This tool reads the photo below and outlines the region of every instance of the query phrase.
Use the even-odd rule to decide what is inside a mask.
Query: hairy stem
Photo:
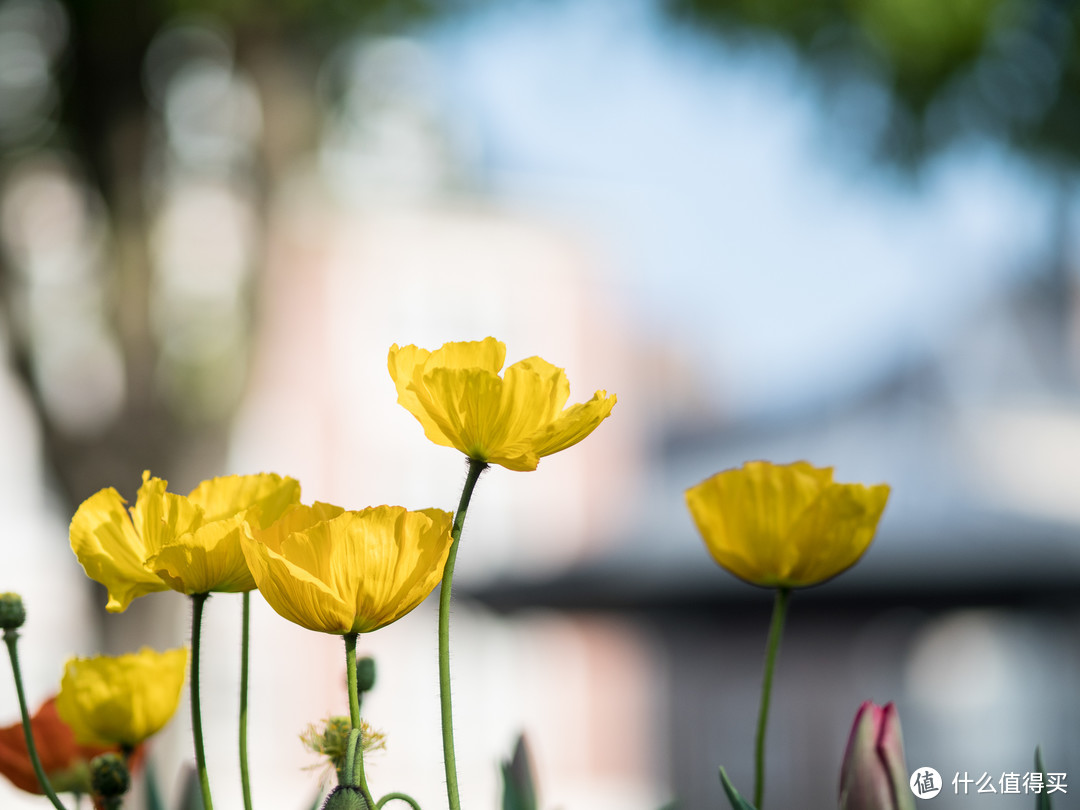
[[[192,725],[197,769],[203,802],[204,810],[213,810],[212,801],[207,770],[203,737],[200,695],[200,650],[202,617],[204,605],[209,594],[192,594],[192,649],[190,683],[190,696]]]
[[[445,773],[449,810],[460,810],[460,804],[453,732],[453,726],[449,650],[450,601],[454,568],[464,522],[473,491],[480,475],[489,465],[485,462],[469,459],[467,476],[455,515],[451,532],[452,543],[445,566],[440,591],[438,636],[440,699]]]
[[[33,736],[28,708],[26,702],[17,650],[17,640],[19,635],[17,631],[8,629],[4,631],[4,640],[8,649],[21,714],[22,724],[25,740],[33,769],[36,777],[45,794],[57,810],[66,810],[65,806],[60,802],[45,773],[38,754]]]

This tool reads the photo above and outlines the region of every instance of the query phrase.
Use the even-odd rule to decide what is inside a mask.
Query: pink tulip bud
[[[840,810],[914,810],[914,798],[909,787],[899,718],[894,704],[890,703],[882,708],[867,700],[858,710],[847,745],[841,772],[839,806]]]

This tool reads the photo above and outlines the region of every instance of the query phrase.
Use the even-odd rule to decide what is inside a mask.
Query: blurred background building
[[[769,807],[832,807],[849,725],[862,699],[899,703],[910,765],[992,778],[1029,771],[1037,742],[1051,771],[1071,773],[1080,761],[1079,533],[1075,172],[1080,141],[1078,12],[1044,0],[801,0],[703,0],[290,3],[272,11],[220,0],[96,3],[0,0],[0,431],[0,499],[9,521],[0,544],[0,589],[22,591],[31,612],[22,647],[31,702],[54,692],[67,656],[185,643],[187,602],[173,593],[150,595],[113,617],[68,550],[65,525],[81,500],[108,485],[132,499],[144,468],[184,492],[211,475],[272,470],[301,479],[306,501],[454,508],[464,474],[459,454],[430,444],[396,399],[385,365],[389,345],[500,337],[512,362],[536,353],[567,369],[576,402],[602,387],[620,396],[612,417],[586,441],[525,475],[494,468],[480,482],[459,558],[454,668],[461,790],[470,807],[496,806],[500,762],[527,731],[545,808],[657,808],[675,797],[686,810],[722,806],[718,765],[747,789],[770,595],[736,581],[711,563],[684,509],[683,490],[717,471],[756,458],[836,466],[838,479],[890,483],[894,490],[875,545],[851,573],[795,597],[778,671],[770,734]],[[305,726],[346,707],[338,641],[292,627],[255,598],[251,737],[256,805],[309,808],[321,779],[297,741]],[[429,809],[443,802],[433,604],[360,642],[378,661],[380,681],[364,712],[389,742],[368,764],[377,791],[409,790]],[[223,808],[240,804],[234,749],[240,600],[220,595],[208,603],[204,676],[212,784]],[[176,798],[191,752],[184,707],[150,758],[167,797]],[[938,804],[1016,807],[1016,796],[954,796],[948,783]],[[43,807],[0,782],[0,807]],[[0,689],[0,725],[17,717],[14,689]]]

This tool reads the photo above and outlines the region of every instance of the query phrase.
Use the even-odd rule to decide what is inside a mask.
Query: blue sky
[[[1050,191],[1031,167],[994,143],[965,143],[932,160],[912,179],[864,159],[860,147],[880,121],[881,95],[870,85],[854,84],[825,108],[809,74],[783,46],[774,42],[737,50],[660,22],[646,1],[581,0],[574,2],[514,2],[429,34],[452,124],[471,135],[472,159],[488,190],[505,203],[590,231],[613,259],[612,288],[629,301],[641,329],[678,340],[718,370],[713,394],[738,412],[784,409],[860,388],[895,362],[933,350],[988,299],[1039,264],[1046,251]]]

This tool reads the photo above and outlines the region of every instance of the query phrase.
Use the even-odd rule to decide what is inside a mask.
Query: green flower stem
[[[773,675],[790,595],[790,588],[777,588],[768,640],[762,691],[755,746],[755,768],[754,807],[761,810],[764,790],[765,743],[767,720],[770,703]]]
[[[247,738],[248,703],[250,624],[250,590],[242,593],[242,625],[239,723],[239,747],[240,769],[243,799],[245,810],[252,810],[251,787],[248,761]]]
[[[359,696],[357,685],[356,645],[358,633],[348,633],[343,636],[345,642],[347,683],[349,697],[351,728],[362,733]],[[347,768],[343,775],[347,785],[355,780],[356,785],[362,792],[369,808],[375,805],[367,784],[363,761],[363,739],[356,746],[355,773],[349,773]]]
[[[204,810],[213,810],[204,748],[200,698],[200,648],[203,607],[209,594],[192,594],[192,642],[190,688],[190,696],[192,724],[197,770],[199,778]]]
[[[440,699],[445,773],[449,810],[460,810],[460,804],[454,744],[449,652],[449,613],[453,574],[460,539],[467,510],[476,484],[481,474],[489,465],[485,462],[469,458],[468,471],[451,531],[452,542],[445,566],[440,590],[439,619],[438,626]]]
[[[17,650],[17,642],[19,635],[16,630],[4,629],[4,640],[8,649],[20,709],[25,740],[35,775],[44,792],[57,810],[66,810],[65,806],[60,802],[45,773],[38,754],[32,732],[30,718],[25,696]]]
[[[376,810],[380,810],[387,803],[392,800],[400,800],[407,803],[415,810],[421,810],[418,802],[409,795],[398,792],[390,793],[381,798],[375,806]]]
[[[360,743],[361,729],[353,727],[350,731],[346,748],[346,754],[342,770],[343,784],[354,785],[356,780],[356,752]]]

